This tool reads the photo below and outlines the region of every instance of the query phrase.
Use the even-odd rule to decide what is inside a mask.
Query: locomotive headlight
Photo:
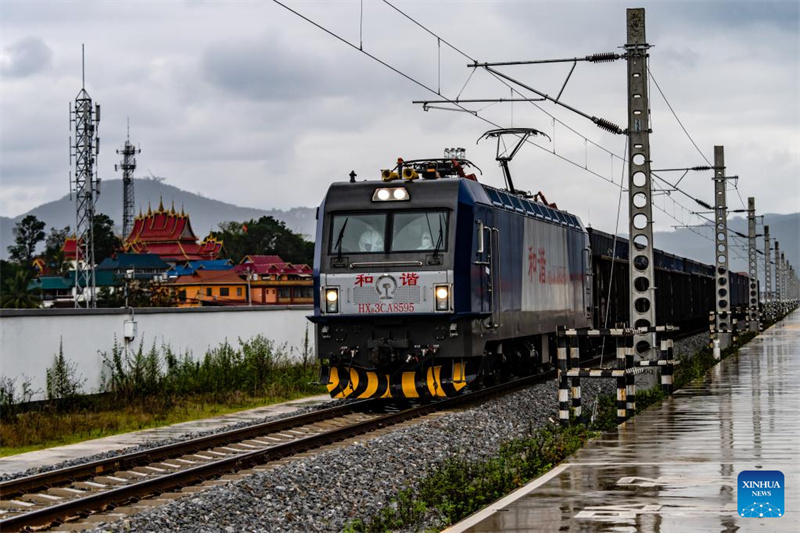
[[[398,188],[393,191],[392,196],[395,200],[401,201],[405,200],[409,200],[409,195],[406,189],[404,188]]]
[[[372,197],[372,202],[382,201],[409,201],[410,197],[409,193],[405,187],[396,187],[392,188],[376,188]]]
[[[325,307],[326,313],[339,313],[339,288],[326,288],[324,292],[325,296]]]
[[[435,307],[436,311],[448,311],[450,307],[450,290],[448,285],[434,285]]]

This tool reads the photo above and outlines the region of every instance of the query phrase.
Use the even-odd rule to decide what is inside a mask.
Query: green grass
[[[323,387],[314,387],[301,391],[289,391],[280,395],[260,397],[232,393],[227,399],[202,396],[188,396],[174,399],[166,403],[159,398],[152,401],[134,402],[119,408],[109,408],[84,409],[73,412],[59,412],[45,411],[22,413],[16,416],[15,420],[0,425],[0,457],[2,457],[124,433],[212,417],[291,400],[325,392]]]
[[[452,524],[495,501],[511,491],[546,472],[565,458],[579,449],[595,434],[583,426],[573,426],[568,428],[555,427],[542,429],[529,438],[512,441],[502,446],[497,457],[481,462],[456,459],[448,461],[430,475],[424,478],[416,490],[404,489],[397,496],[393,504],[372,517],[354,521],[348,524],[345,531],[356,532],[382,532],[401,528],[418,529],[428,512],[433,510],[448,524]]]

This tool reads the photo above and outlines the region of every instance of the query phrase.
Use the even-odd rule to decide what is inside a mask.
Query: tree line
[[[210,234],[223,242],[223,257],[237,263],[249,255],[278,255],[285,261],[295,264],[311,264],[313,260],[314,243],[306,240],[300,235],[287,228],[284,222],[277,220],[271,216],[263,216],[257,220],[252,219],[246,222],[227,221],[219,224],[220,230]]]
[[[8,246],[9,260],[0,260],[0,308],[38,308],[41,304],[41,295],[28,288],[37,275],[33,264],[36,257],[42,257],[46,274],[64,276],[70,272],[72,258],[65,256],[63,249],[66,239],[72,235],[70,226],[59,228],[51,227],[49,233],[45,232],[46,224],[34,215],[27,215],[13,227],[14,244]],[[230,221],[219,223],[219,231],[212,231],[211,235],[223,242],[220,258],[229,259],[235,264],[248,255],[278,255],[285,261],[295,264],[312,264],[314,243],[307,241],[300,235],[288,229],[284,223],[270,216],[243,222]],[[122,248],[122,239],[114,234],[114,220],[102,213],[96,213],[93,224],[95,262],[98,264]],[[133,291],[129,296],[129,305],[150,306],[165,303],[151,301],[150,291],[143,288],[141,295]],[[101,290],[97,296],[111,306],[117,306],[123,297],[108,290]],[[37,248],[44,242],[44,252],[37,256]]]
[[[38,257],[43,259],[45,270],[52,275],[65,275],[69,272],[71,258],[65,257],[63,250],[66,239],[71,236],[70,226],[59,228],[51,227],[50,232],[45,234],[46,224],[34,215],[27,215],[13,227],[14,243],[8,247],[9,261],[0,260],[0,308],[38,308],[42,302],[38,291],[29,289],[30,283],[35,279],[36,273],[33,262]],[[102,212],[94,215],[93,223],[95,258],[97,263],[114,254],[121,246],[121,239],[114,234],[114,221]],[[35,251],[43,241],[45,246],[42,254],[39,257]]]

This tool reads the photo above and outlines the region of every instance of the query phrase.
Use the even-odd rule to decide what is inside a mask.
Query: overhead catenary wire
[[[608,328],[608,323],[610,312],[610,305],[614,271],[616,252],[616,246],[618,238],[619,228],[619,224],[622,208],[623,187],[619,187],[619,192],[614,237],[612,243],[612,259],[609,277],[609,282],[608,295],[606,299],[606,311],[604,319],[604,328]],[[601,351],[600,367],[603,367],[603,360],[606,337],[603,336]],[[623,162],[620,181],[622,182],[624,178],[626,168],[626,164]],[[623,154],[627,155],[628,142],[626,138]],[[627,161],[625,158],[623,161]]]
[[[477,64],[477,59],[453,44],[405,12],[394,5],[388,0],[381,0],[387,5],[414,24],[444,44],[463,57]],[[539,110],[558,123],[594,146],[623,161],[622,157],[585,136],[548,112],[534,102],[526,99]],[[523,95],[510,84],[492,72],[487,71],[498,81],[511,90],[512,94],[516,94],[522,97]],[[459,97],[474,73],[478,69],[470,69],[473,71],[459,93]],[[609,54],[595,54],[595,56],[606,56]]]
[[[648,65],[647,68],[648,76],[656,87],[659,93],[683,131],[686,135],[692,144],[704,160],[711,166],[713,165],[698,146],[683,124],[667,98],[666,97]]]
[[[476,117],[495,128],[501,128],[502,126],[480,115],[476,112],[466,108],[456,101],[439,94],[436,90],[396,67],[352,43],[343,37],[292,8],[279,0],[271,0],[276,4],[337,40],[356,50],[390,70],[425,90],[442,98],[459,109]],[[572,160],[557,153],[552,152],[545,147],[527,138],[526,142],[566,162],[618,187],[624,186],[615,182],[612,178],[610,179]],[[575,133],[608,153],[614,153],[595,143],[579,133]],[[462,54],[468,56],[443,39],[442,42]],[[563,123],[548,113],[541,110],[562,124]],[[570,131],[574,130],[565,125]],[[389,5],[389,1],[383,0]],[[518,91],[514,92],[522,96]],[[430,30],[425,29],[434,35]]]
[[[474,70],[470,74],[455,99],[445,97],[437,90],[416,79],[393,65],[353,44],[346,39],[288,6],[279,0],[271,0],[275,3],[327,34],[345,44],[357,50],[378,63],[429,92],[438,96],[448,103],[462,111],[473,115],[489,125],[499,128],[498,124],[463,106],[458,100],[473,76]],[[387,0],[382,0],[385,4],[437,39],[437,46],[443,44],[471,61],[476,63],[476,59],[431,30]],[[608,153],[611,157],[626,162],[625,157],[619,155],[595,142],[568,125],[529,99],[523,99],[551,118],[553,122],[559,124],[602,151]],[[614,182],[613,175],[610,179],[579,163],[561,155],[529,139],[527,143],[531,144],[544,151],[551,153],[560,159],[620,188],[621,193],[627,190],[624,186],[623,178],[620,183]],[[706,162],[712,165],[699,149],[680,120],[658,84],[654,78],[657,89],[687,136]],[[493,77],[510,89],[512,95],[524,96],[500,77],[490,72]],[[701,205],[709,205],[677,187],[673,188]],[[658,208],[674,220],[684,223],[660,208]],[[669,198],[676,204],[685,209],[683,205],[672,198]],[[672,186],[656,174],[656,178]],[[713,224],[709,218],[699,217]]]
[[[709,166],[713,166],[713,165],[698,146],[680,119],[658,83],[649,67],[649,62],[647,68],[649,76],[648,77],[653,83],[675,119],[678,123],[682,130],[696,150]],[[734,184],[734,188],[743,207],[746,207],[738,188],[738,184]]]

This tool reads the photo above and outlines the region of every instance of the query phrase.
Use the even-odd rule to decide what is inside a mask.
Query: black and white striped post
[[[558,388],[559,417],[559,421],[562,426],[569,426],[569,381],[567,375],[568,370],[567,347],[567,338],[559,334],[558,339],[557,353],[559,390]]]
[[[636,377],[633,371],[635,363],[634,362],[634,356],[633,337],[628,337],[624,339],[626,343],[625,351],[626,387],[626,407],[627,417],[631,417],[635,415],[636,409],[636,385],[635,381]]]
[[[715,311],[711,311],[709,314],[709,336],[710,334],[709,343],[709,348],[713,348],[713,342],[715,338],[715,326],[716,322],[715,317]]]
[[[733,329],[732,342],[737,344],[738,340],[738,319],[734,318],[733,318],[731,322],[732,322],[732,331]]]
[[[671,365],[677,362],[670,360],[649,360],[635,361],[635,334],[668,333],[678,330],[671,325],[645,328],[579,329],[558,328],[558,366],[559,370],[558,383],[559,418],[562,425],[569,425],[569,387],[571,382],[573,399],[572,406],[579,417],[581,413],[581,401],[580,378],[608,378],[617,380],[617,397],[616,404],[618,424],[635,414],[636,406],[636,391],[635,376],[649,371],[645,367],[651,367],[660,370],[666,365]],[[616,368],[580,368],[580,340],[584,337],[607,337],[614,338],[616,345]]]
[[[572,377],[572,405],[575,417],[578,418],[582,415],[581,400],[581,392],[580,377]],[[579,352],[580,338],[575,337],[572,342],[569,348],[569,362],[570,370],[576,369],[580,370],[580,354]]]
[[[617,419],[618,423],[624,422],[626,418],[627,406],[627,376],[624,374],[617,378]],[[617,361],[617,370],[626,371],[626,361],[628,338],[623,339],[617,339],[616,357]]]
[[[671,395],[673,391],[673,366],[671,363],[672,359],[671,355],[672,351],[671,345],[672,341],[671,339],[662,338],[660,342],[659,364],[664,364],[660,369],[662,391],[667,395]]]
[[[677,363],[675,360],[674,351],[674,339],[668,337],[668,361],[670,362],[667,368],[670,376],[669,390],[667,392],[669,395],[673,394],[674,390],[674,368]]]

